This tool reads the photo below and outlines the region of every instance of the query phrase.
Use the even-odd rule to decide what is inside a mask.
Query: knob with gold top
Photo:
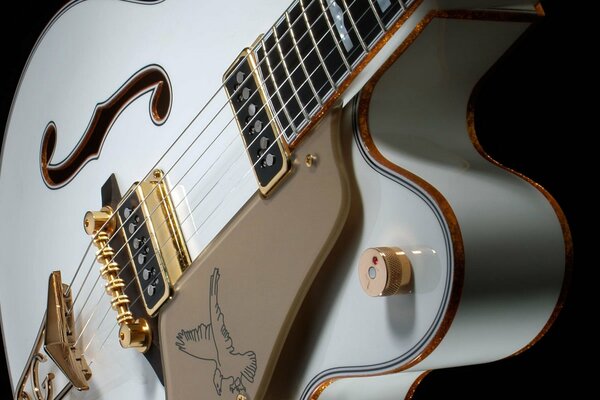
[[[358,270],[360,283],[364,291],[370,296],[390,296],[409,292],[411,283],[412,273],[411,264],[405,252],[396,247],[378,247],[366,249],[359,258],[359,263]]]

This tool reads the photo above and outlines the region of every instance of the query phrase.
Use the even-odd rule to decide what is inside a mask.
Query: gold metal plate
[[[44,341],[44,349],[72,384],[79,390],[87,390],[89,387],[87,382],[91,377],[91,372],[80,348],[76,345],[73,315],[70,311],[72,307],[72,297],[68,285],[62,283],[60,271],[54,271],[50,276],[48,294],[47,314]]]

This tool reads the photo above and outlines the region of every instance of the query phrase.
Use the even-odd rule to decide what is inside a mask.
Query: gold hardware
[[[116,219],[111,217],[113,213],[112,209],[109,207],[104,207],[99,211],[89,211],[85,214],[84,219],[84,226],[85,232],[89,235],[93,235],[97,233],[100,229],[105,228],[103,230],[107,232],[109,235],[113,233],[115,229],[116,225]]]
[[[412,270],[410,261],[404,251],[396,247],[380,247],[366,249],[360,257],[358,270],[360,283],[364,291],[370,296],[389,296],[407,292],[410,286],[412,277]]]
[[[191,258],[188,251],[171,198],[164,173],[157,168],[148,179],[134,184],[130,190],[123,198],[128,199],[135,199],[130,207],[137,208],[141,214],[144,227],[147,231],[152,249],[158,266],[158,271],[167,288],[162,295],[156,302],[149,306],[144,292],[145,288],[139,278],[140,274],[136,272],[136,279],[147,314],[153,316],[170,297],[172,287],[182,275],[184,270],[191,264]],[[129,232],[123,232],[126,239],[126,246],[132,265],[135,266],[134,253],[130,247],[131,237]]]
[[[247,400],[247,397],[241,394],[239,394],[236,396],[236,400]]]
[[[124,325],[130,326],[127,338],[135,338],[135,341],[128,341],[120,340],[121,346],[125,348],[131,347],[141,352],[145,352],[149,349],[151,342],[151,332],[145,319],[134,319],[133,315],[129,309],[130,298],[124,293],[125,281],[119,277],[120,266],[114,260],[115,252],[109,244],[110,234],[114,231],[113,222],[105,225],[106,221],[113,221],[116,226],[116,218],[112,218],[113,215],[110,207],[103,207],[100,212],[87,212],[84,218],[84,226],[88,234],[95,235],[93,242],[99,250],[96,254],[96,259],[102,266],[100,272],[101,276],[106,280],[105,289],[108,295],[112,297],[111,304],[112,308],[117,312],[117,321],[120,326],[120,332],[123,332]]]
[[[91,373],[86,361],[80,349],[75,345],[76,339],[73,315],[70,311],[72,310],[72,295],[68,285],[62,283],[60,271],[53,271],[50,276],[48,293],[47,314],[44,338],[44,348],[46,352],[72,384],[79,390],[85,390],[89,388],[87,382],[91,377]],[[42,359],[33,363],[36,367]],[[35,368],[34,369],[34,380],[35,378]]]
[[[99,250],[96,254],[96,259],[102,266],[100,271],[101,275],[107,282],[105,285],[105,290],[112,298],[111,304],[113,309],[117,312],[117,320],[119,324],[124,323],[129,323],[133,322],[133,318],[132,314],[129,310],[129,301],[128,296],[124,294],[123,290],[125,283],[123,279],[119,278],[118,274],[120,270],[119,265],[113,260],[115,252],[108,243],[110,238],[108,233],[102,231],[97,233],[94,239],[94,243]]]
[[[32,368],[33,389],[35,395],[38,400],[47,400],[53,398],[53,381],[55,377],[53,373],[48,373],[46,378],[40,386],[39,377],[39,366],[40,362],[46,362],[47,358],[40,353],[35,355]],[[45,386],[46,390],[46,394],[42,396],[41,391]]]
[[[141,352],[150,347],[151,333],[150,327],[145,319],[140,319],[135,322],[121,325],[119,332],[119,342],[123,348],[132,348],[139,349]]]
[[[264,35],[259,35],[251,47],[243,49],[236,59],[226,71],[223,77],[224,83],[238,67],[241,62],[247,62],[266,114],[274,135],[276,146],[278,153],[283,159],[282,165],[280,169],[271,179],[266,185],[262,184],[255,169],[254,168],[255,176],[259,185],[259,191],[263,197],[267,197],[273,189],[291,170],[291,163],[290,150],[286,141],[281,139],[283,136],[275,117],[270,107],[270,97],[265,89],[265,85],[260,74],[260,69],[253,51],[262,41]],[[237,117],[235,120],[246,147],[249,147],[251,143],[243,133],[243,125]],[[235,116],[238,114],[234,106],[233,102],[229,101],[231,108]],[[254,164],[254,162],[248,153],[251,163]]]
[[[49,372],[41,383],[40,381],[39,368],[40,364],[47,362],[48,358],[41,353],[42,345],[48,355],[69,381],[57,395],[56,399],[62,398],[74,387],[80,390],[90,389],[87,383],[91,378],[92,374],[82,353],[76,344],[76,334],[72,311],[72,295],[69,286],[62,283],[60,271],[55,271],[50,274],[47,309],[38,332],[34,345],[22,374],[17,385],[17,391],[14,399],[23,400],[52,400],[54,396],[54,381],[55,375]],[[30,379],[34,398],[24,389]]]
[[[305,158],[305,165],[310,168],[311,167],[315,164],[316,164],[317,158],[315,155],[311,154],[307,154]]]
[[[43,343],[46,329],[46,316],[45,314],[42,323],[26,365],[17,385],[17,391],[15,395],[15,399],[22,400],[32,400],[32,396],[24,390],[28,382],[31,378],[31,385],[36,399],[46,399],[51,400],[53,397],[53,381],[55,377],[53,373],[48,373],[41,385],[39,379],[39,364],[47,361],[47,357],[41,353]],[[42,391],[45,387],[45,395],[42,396]]]
[[[162,257],[157,257],[160,261],[161,266],[166,272],[169,281],[172,285],[180,278],[184,270],[192,263],[176,214],[170,195],[170,191],[167,186],[163,171],[157,169],[152,173],[153,177],[139,183],[136,189],[138,199],[142,200],[141,205],[144,216],[155,250],[158,249]],[[148,311],[149,316],[155,312]]]

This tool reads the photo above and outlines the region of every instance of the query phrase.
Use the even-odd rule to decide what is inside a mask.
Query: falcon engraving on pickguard
[[[208,324],[200,323],[196,328],[188,329],[181,329],[177,336],[176,346],[183,352],[198,359],[213,362],[215,366],[213,381],[216,392],[220,396],[222,392],[223,381],[231,381],[229,388],[231,393],[246,395],[246,390],[243,380],[253,383],[257,367],[256,355],[254,351],[238,352],[234,347],[233,341],[225,325],[225,318],[218,302],[218,284],[220,277],[219,269],[215,267],[210,279],[209,302],[210,320]]]

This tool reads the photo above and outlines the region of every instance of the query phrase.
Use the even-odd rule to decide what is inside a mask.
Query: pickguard
[[[147,92],[151,92],[149,108],[150,118],[155,125],[162,125],[167,119],[170,113],[172,101],[172,90],[168,76],[162,67],[155,65],[149,65],[139,70],[133,75],[107,100],[98,104],[82,137],[75,147],[65,159],[57,163],[52,163],[52,157],[56,147],[57,137],[57,125],[53,120],[47,124],[42,139],[40,155],[40,167],[43,180],[50,189],[57,189],[66,185],[91,161],[99,158],[103,144],[114,122],[125,108],[138,98]]]
[[[251,399],[263,398],[285,339],[302,301],[327,255],[337,239],[347,219],[349,207],[349,184],[340,147],[339,119],[340,111],[326,115],[310,137],[303,142],[297,152],[301,157],[293,163],[293,172],[282,184],[281,188],[266,199],[256,193],[199,256],[175,285],[175,296],[162,308],[159,319],[162,355],[167,395],[170,400],[197,398],[216,400],[234,398],[238,395]],[[307,153],[316,156],[316,161],[308,167],[303,160]]]

